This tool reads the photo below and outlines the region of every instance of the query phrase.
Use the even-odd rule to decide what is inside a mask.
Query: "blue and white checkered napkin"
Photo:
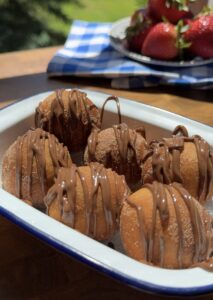
[[[70,32],[63,49],[58,51],[49,63],[47,71],[49,76],[67,76],[65,75],[104,77],[112,78],[111,85],[115,88],[124,88],[128,89],[135,88],[140,88],[150,86],[155,86],[160,84],[175,85],[185,85],[197,88],[209,89],[213,89],[213,64],[198,67],[186,68],[175,68],[157,67],[139,63],[127,58],[112,48],[108,34],[111,27],[111,23],[103,23],[78,21],[74,21]]]

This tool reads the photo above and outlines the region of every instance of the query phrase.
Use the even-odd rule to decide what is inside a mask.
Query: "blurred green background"
[[[124,17],[132,14],[135,9],[145,5],[146,0],[63,0],[0,0],[0,52],[12,51],[24,49],[28,49],[62,44],[64,43],[71,24],[74,19],[78,19],[92,21],[103,21],[112,22]]]

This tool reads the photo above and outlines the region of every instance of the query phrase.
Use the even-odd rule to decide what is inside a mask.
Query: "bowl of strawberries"
[[[141,8],[134,12],[132,16],[118,21],[113,24],[110,34],[111,45],[121,53],[133,59],[141,62],[160,66],[183,67],[196,66],[213,63],[213,11],[211,7],[207,6],[203,6],[200,0],[149,0],[146,8]],[[203,7],[203,9],[199,11]]]

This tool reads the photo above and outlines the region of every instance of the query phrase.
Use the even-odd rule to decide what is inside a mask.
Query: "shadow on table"
[[[60,88],[67,88],[76,87],[85,88],[89,86],[94,88],[97,91],[99,87],[104,88],[110,90],[107,92],[112,93],[112,90],[110,84],[110,79],[104,78],[95,78],[67,77],[56,77],[51,79],[47,77],[46,73],[39,73],[37,74],[27,75],[8,78],[2,79],[0,81],[0,102],[10,99],[10,100],[22,98],[31,96],[35,94]],[[142,93],[156,93],[156,95],[160,93],[167,94],[171,94],[171,96],[179,96],[185,98],[192,99],[198,101],[203,100],[201,101],[211,102],[213,101],[212,96],[212,91],[202,90],[197,90],[182,88],[163,86],[158,87],[141,89]],[[137,92],[137,94],[140,90],[130,90],[131,93]],[[116,90],[114,90],[116,94]]]
[[[20,299],[43,300],[49,299],[54,300],[61,299],[65,300],[67,299],[90,300],[96,299],[107,300],[180,300],[188,299],[186,300],[208,300],[212,299],[212,295],[196,297],[184,297],[180,298],[175,296],[169,297],[151,294],[136,290],[126,285],[104,275],[58,251],[28,233],[3,217],[0,217],[1,249],[0,247],[0,291],[1,299]]]

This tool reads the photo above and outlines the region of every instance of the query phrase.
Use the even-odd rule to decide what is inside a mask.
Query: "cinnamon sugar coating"
[[[111,238],[118,226],[118,216],[120,211],[120,207],[125,197],[128,195],[129,191],[123,176],[120,176],[110,169],[106,169],[103,165],[96,163],[92,163],[87,166],[78,167],[74,164],[69,168],[63,168],[59,169],[58,176],[55,183],[48,192],[44,200],[46,204],[48,215],[81,232],[98,240],[105,240]]]
[[[189,137],[186,129],[182,126],[178,126],[175,130],[171,138],[164,138],[159,141],[153,141],[150,145],[149,150],[144,158],[142,165],[142,178],[144,183],[150,183],[156,180],[160,182],[168,184],[168,183],[177,182],[182,183],[183,185],[191,194],[194,197],[202,203],[206,201],[211,201],[213,197],[213,152],[209,145],[204,139],[199,136],[195,136]]]
[[[84,158],[85,163],[87,164],[92,161],[96,161],[103,164],[106,168],[111,168],[119,174],[123,174],[125,177],[127,182],[134,182],[138,181],[141,177],[141,173],[140,166],[142,159],[146,152],[147,145],[144,136],[144,132],[142,128],[134,130],[129,128],[124,122],[118,125],[114,125],[112,128],[108,128],[104,130],[94,130],[89,137],[87,147],[85,151]]]
[[[208,263],[210,268],[212,263],[213,247],[213,219],[207,212],[180,184],[176,183],[166,185],[156,182],[152,184],[147,184],[144,187],[128,197],[123,206],[120,218],[120,232],[124,247],[128,255],[140,261],[161,267],[174,269],[187,268],[197,265],[198,266],[204,262]]]
[[[26,202],[30,201],[33,206],[43,210],[45,207],[43,199],[47,192],[54,182],[57,172],[60,167],[69,167],[72,163],[69,153],[67,148],[61,144],[55,136],[38,128],[38,129],[28,131],[22,136],[18,137],[16,141],[10,146],[3,157],[2,172],[2,176],[3,188],[7,191]]]

